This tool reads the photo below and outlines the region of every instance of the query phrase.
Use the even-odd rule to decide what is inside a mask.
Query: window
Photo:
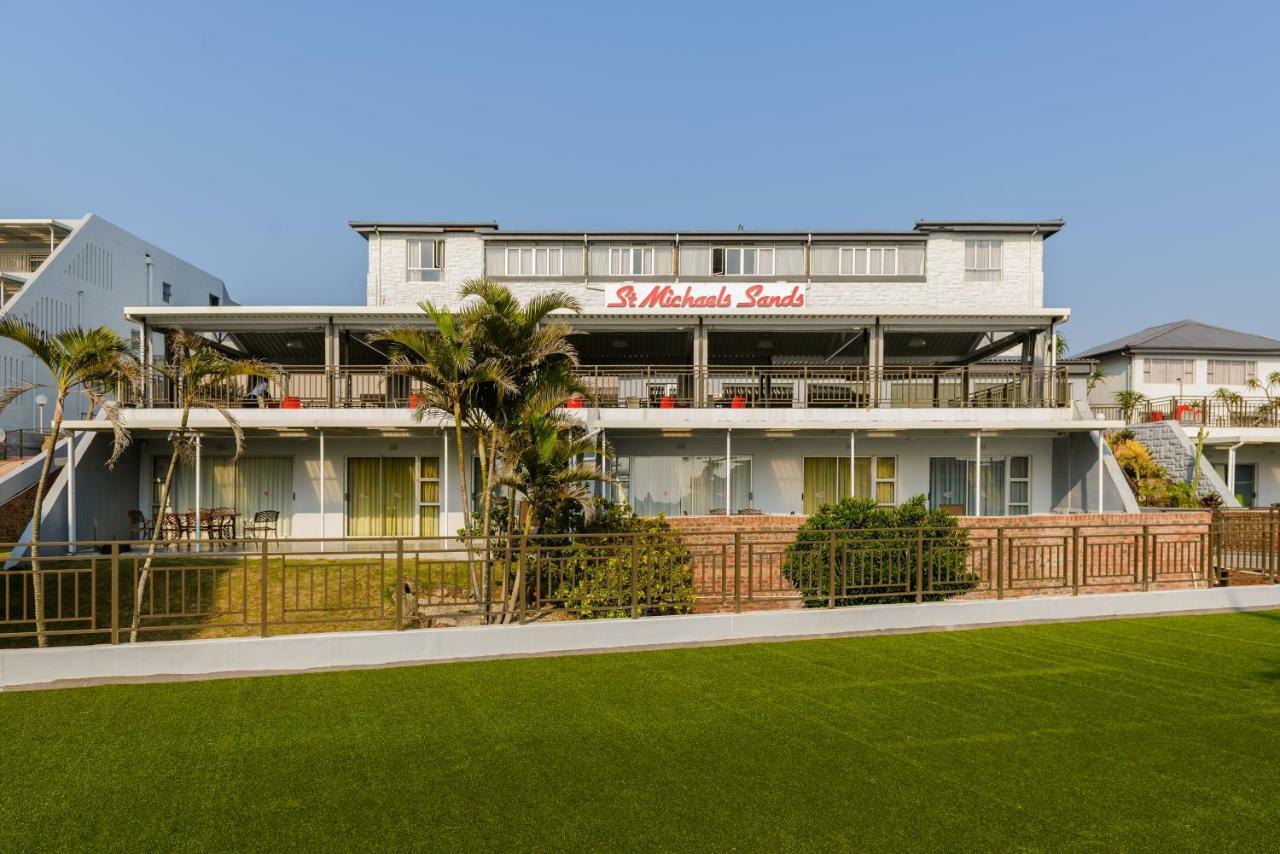
[[[439,457],[420,457],[418,461],[418,494],[417,498],[419,518],[419,536],[435,536],[439,534],[440,498],[440,480]]]
[[[892,276],[897,275],[897,247],[843,247],[840,252],[840,275],[877,275]]]
[[[803,463],[802,511],[808,515],[815,513],[825,504],[835,503],[850,497],[849,482],[849,457],[805,457]],[[879,505],[892,505],[896,503],[896,456],[855,458],[853,477],[853,497],[861,499],[873,498]]]
[[[442,269],[444,265],[445,242],[441,240],[408,240],[407,245],[407,279],[411,282],[429,281],[433,278],[430,274]]]
[[[505,276],[561,276],[563,270],[562,247],[507,247],[505,251]]]
[[[984,456],[981,468],[981,516],[1024,515],[1031,512],[1030,497],[1030,458],[1025,456],[999,457],[988,458]],[[978,508],[976,504],[974,462],[973,458],[945,457],[930,458],[929,504],[932,509],[944,509],[959,514],[976,515]]]
[[[965,281],[974,282],[999,282],[1001,277],[1002,240],[965,240]]]
[[[712,254],[712,276],[774,276],[774,251],[772,247],[715,247]]]
[[[1147,358],[1144,361],[1143,375],[1145,383],[1162,384],[1190,383],[1194,382],[1194,360],[1189,359]]]
[[[219,295],[211,294],[209,296],[209,305],[212,307],[221,306],[221,299]]]
[[[736,456],[732,457],[732,503],[726,508],[725,495],[725,456],[634,456],[615,458],[615,483],[620,501],[629,504],[640,516],[673,515],[705,515],[716,509],[738,511],[751,506],[753,496],[751,486],[752,473],[751,456]]]
[[[1018,456],[1009,458],[1009,474],[1007,515],[1028,515],[1030,511],[1030,458],[1025,456]]]
[[[167,282],[162,282],[162,301],[165,303],[171,303],[172,301],[173,292],[172,285]]]
[[[1210,384],[1243,386],[1249,378],[1258,376],[1256,362],[1243,360],[1209,359],[1207,369],[1207,380]]]
[[[610,247],[609,252],[609,276],[645,276],[654,275],[654,247]]]

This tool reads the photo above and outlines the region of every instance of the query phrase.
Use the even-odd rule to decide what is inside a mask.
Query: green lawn
[[[1280,612],[1101,622],[589,656],[532,659],[179,684],[124,686],[0,695],[4,734],[0,741],[0,848],[7,850],[256,850],[528,848],[726,849],[1275,849],[1280,839]]]

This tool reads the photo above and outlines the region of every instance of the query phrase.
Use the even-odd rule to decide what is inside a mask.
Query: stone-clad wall
[[[1136,437],[1150,452],[1154,461],[1164,469],[1172,479],[1185,482],[1191,479],[1195,458],[1195,443],[1178,422],[1166,420],[1139,424],[1130,427]],[[1239,507],[1238,502],[1207,460],[1201,459],[1198,493],[1203,496],[1217,493],[1223,498],[1224,506]]]

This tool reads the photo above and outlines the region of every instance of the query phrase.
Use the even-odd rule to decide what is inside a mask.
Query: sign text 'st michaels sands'
[[[607,284],[605,291],[605,308],[614,311],[634,311],[700,313],[747,311],[796,311],[805,308],[805,285],[792,283],[755,283],[627,284]]]

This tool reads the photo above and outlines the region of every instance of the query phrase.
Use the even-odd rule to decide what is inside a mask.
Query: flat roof
[[[739,240],[762,239],[812,240],[859,239],[926,239],[929,232],[938,231],[1025,233],[1052,236],[1064,226],[1064,219],[1049,220],[918,220],[913,229],[896,230],[836,229],[776,230],[667,230],[517,229],[503,232],[496,221],[473,222],[459,221],[351,221],[348,226],[366,238],[378,232],[423,233],[473,232],[485,238],[500,239],[571,239],[576,240],[609,239],[651,240],[655,239],[686,240]]]

